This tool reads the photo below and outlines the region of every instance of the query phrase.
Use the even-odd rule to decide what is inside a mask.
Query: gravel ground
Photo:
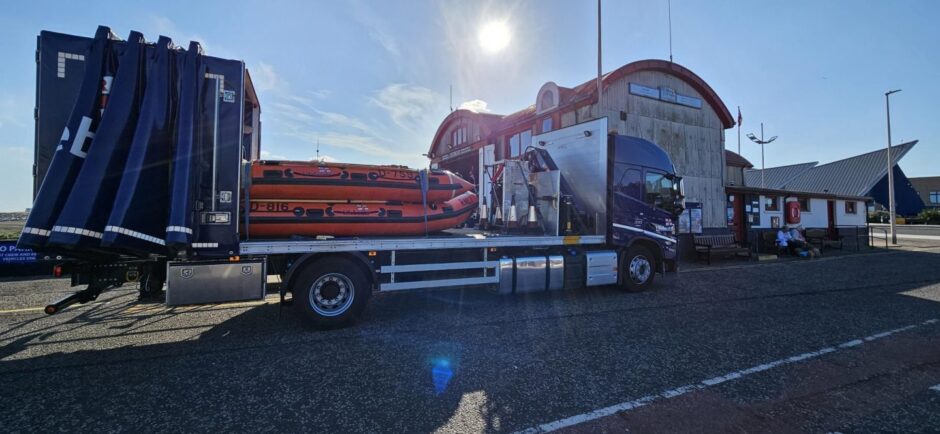
[[[751,367],[913,324],[922,325],[860,346],[781,366],[567,429],[576,432],[713,431],[908,432],[940,430],[940,393],[928,388],[940,383],[940,323],[922,323],[940,317],[940,249],[919,247],[887,252],[761,264],[735,264],[688,271],[662,278],[654,290],[634,295],[608,288],[504,298],[476,288],[374,296],[359,325],[344,330],[316,331],[271,297],[265,302],[177,308],[137,303],[134,289],[109,291],[96,301],[47,318],[36,308],[69,290],[62,280],[0,281],[0,432],[60,431],[207,432],[229,431],[388,432],[511,432],[573,416]]]

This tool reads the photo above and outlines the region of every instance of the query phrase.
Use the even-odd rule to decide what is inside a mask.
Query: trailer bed
[[[492,233],[469,229],[455,229],[428,236],[392,237],[374,237],[317,239],[301,240],[294,239],[284,240],[249,240],[240,242],[240,254],[245,256],[275,254],[298,254],[307,253],[369,251],[398,251],[473,248],[508,247],[541,247],[571,245],[597,245],[606,243],[604,235],[565,236],[552,236]]]

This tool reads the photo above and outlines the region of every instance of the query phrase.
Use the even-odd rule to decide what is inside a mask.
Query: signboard
[[[629,93],[640,96],[694,108],[698,109],[702,109],[702,100],[693,96],[683,95],[679,94],[673,89],[667,87],[655,88],[635,83],[629,83]]]
[[[678,218],[678,225],[679,233],[703,234],[703,214],[702,203],[692,202],[686,202],[686,208]]]
[[[660,99],[664,101],[676,103],[677,101],[677,96],[676,91],[672,89],[667,87],[661,87],[660,90]]]
[[[27,249],[17,249],[15,241],[0,241],[0,264],[28,264],[36,262],[37,255],[34,251]]]
[[[646,97],[656,99],[660,99],[660,90],[656,88],[649,87],[634,83],[629,83],[629,92],[632,94]]]

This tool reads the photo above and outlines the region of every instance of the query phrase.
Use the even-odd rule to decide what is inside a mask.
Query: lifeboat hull
[[[252,183],[250,193],[252,199],[269,199],[283,201],[311,199],[346,201],[395,201],[421,203],[423,199],[418,178],[418,171],[400,166],[361,165],[332,163],[277,161],[253,162],[251,169]],[[474,188],[473,184],[448,171],[435,171],[428,173],[428,202],[440,202],[452,199]]]
[[[248,232],[251,237],[278,237],[326,235],[347,237],[356,236],[380,236],[421,235],[426,232],[436,232],[455,227],[466,221],[477,207],[477,196],[471,192],[465,192],[459,196],[444,202],[429,205],[427,209],[427,222],[425,226],[425,209],[423,205],[394,202],[378,203],[323,203],[319,201],[281,201],[253,200],[250,208]]]

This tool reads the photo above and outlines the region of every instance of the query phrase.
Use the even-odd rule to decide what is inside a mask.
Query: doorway
[[[827,200],[827,206],[828,236],[833,240],[836,235],[836,224],[835,201],[833,200]]]
[[[730,219],[730,225],[733,233],[738,241],[746,241],[746,230],[747,228],[745,210],[745,198],[743,193],[734,193],[729,195]]]

